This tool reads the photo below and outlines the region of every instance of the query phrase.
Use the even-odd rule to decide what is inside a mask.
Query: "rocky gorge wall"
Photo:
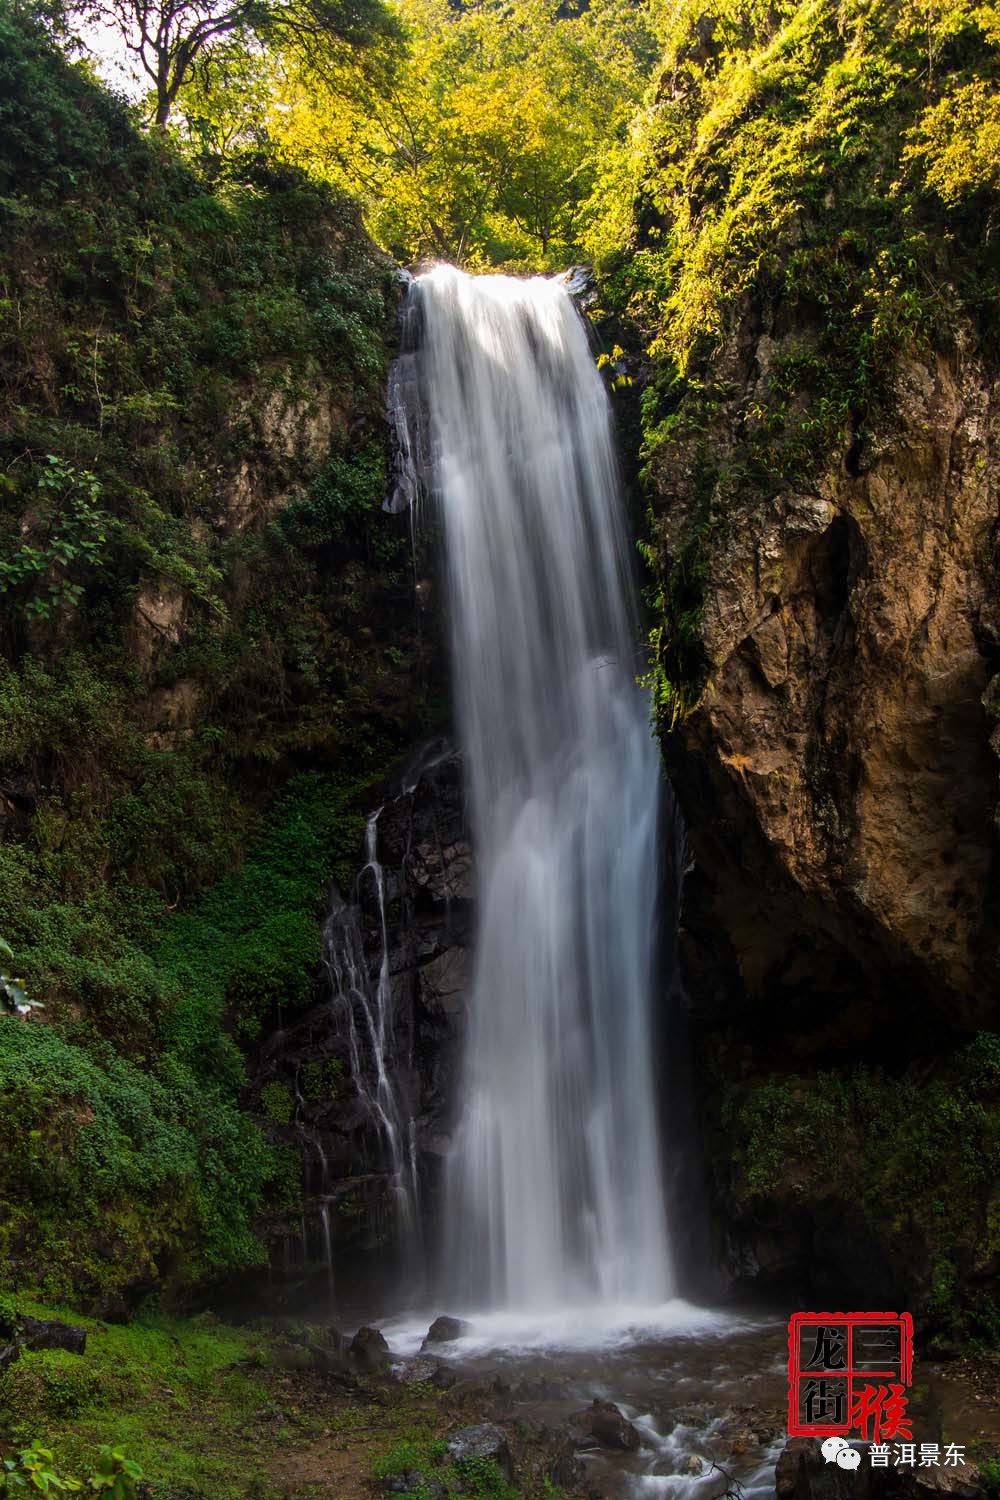
[[[998,667],[998,362],[987,302],[997,279],[995,183],[974,170],[944,179],[945,151],[959,149],[960,98],[997,65],[992,31],[970,12],[941,43],[932,72],[921,71],[921,41],[906,8],[881,5],[876,26],[854,6],[744,16],[723,6],[679,17],[640,141],[640,184],[631,249],[608,262],[600,282],[607,342],[619,342],[622,400],[640,430],[632,463],[645,500],[655,708],[668,769],[685,816],[693,858],[684,889],[681,943],[696,1043],[717,1242],[731,1273],[758,1286],[793,1286],[807,1300],[909,1306],[940,1348],[959,1330],[998,1335],[997,1178],[1000,1150],[996,671]]]
[[[272,1136],[303,1159],[305,1194],[292,1211],[273,1214],[265,1227],[274,1291],[279,1298],[314,1302],[331,1277],[336,1284],[346,1272],[347,1296],[420,1290],[440,1229],[441,1170],[457,1103],[457,1076],[469,975],[474,902],[474,867],[467,833],[460,757],[449,742],[435,739],[418,749],[370,816],[374,860],[361,865],[345,892],[333,887],[327,920],[322,995],[312,1007],[268,1036],[250,1059],[251,1091]],[[417,1223],[407,1226],[386,1131],[379,1125],[377,1032],[387,1034],[381,1056],[405,1132],[406,1167],[412,1149],[418,1181]]]
[[[979,1040],[973,1100],[965,1097],[966,1043],[997,1025],[997,774],[990,692],[996,666],[996,384],[969,348],[903,365],[891,421],[861,465],[846,450],[806,494],[784,494],[715,541],[705,575],[701,637],[709,667],[705,694],[666,740],[673,783],[687,815],[696,869],[686,888],[683,945],[705,1069],[717,1183],[733,1269],[765,1278],[799,1277],[816,1293],[927,1301],[957,1252],[963,1286],[993,1278],[991,1182],[977,1175],[969,1154],[992,1151],[993,1044]],[[781,342],[744,330],[728,371],[739,403],[765,399],[769,365]],[[676,551],[684,539],[684,456],[676,451],[655,473],[664,507],[658,545]],[[739,419],[731,406],[721,411],[712,436],[721,454]]]

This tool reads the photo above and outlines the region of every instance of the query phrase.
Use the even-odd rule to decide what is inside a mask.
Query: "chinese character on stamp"
[[[789,1434],[793,1436],[852,1436],[880,1445],[895,1437],[912,1442],[912,1431],[906,1411],[906,1392],[912,1380],[912,1319],[908,1313],[796,1313],[789,1323]]]

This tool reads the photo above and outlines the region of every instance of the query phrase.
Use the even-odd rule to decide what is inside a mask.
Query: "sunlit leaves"
[[[446,258],[470,264],[557,265],[579,253],[582,206],[593,192],[605,154],[625,131],[657,53],[648,6],[600,0],[580,14],[567,16],[557,0],[480,0],[457,9],[443,0],[397,0],[409,37],[409,59],[392,80],[377,88],[356,69],[326,70],[322,76],[290,55],[272,62],[266,127],[270,140],[295,161],[361,197],[373,235],[399,259]]]

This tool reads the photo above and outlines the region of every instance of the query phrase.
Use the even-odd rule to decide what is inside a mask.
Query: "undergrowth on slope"
[[[65,58],[29,7],[0,4],[0,929],[41,1012],[29,1025],[0,1018],[0,1129],[22,1144],[0,1160],[0,1284],[39,1285],[60,1296],[175,1289],[262,1258],[253,1222],[270,1195],[288,1207],[293,1174],[240,1107],[244,1043],[312,997],[330,876],[347,877],[360,848],[361,799],[434,712],[425,697],[423,639],[415,626],[407,524],[381,511],[386,469],[382,393],[394,305],[391,276],[346,197],[253,149],[196,170],[168,139],[142,133],[131,110]]]

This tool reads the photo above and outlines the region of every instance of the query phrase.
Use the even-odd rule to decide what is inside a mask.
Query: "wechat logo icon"
[[[827,1463],[836,1462],[839,1467],[850,1470],[855,1469],[860,1465],[861,1455],[857,1450],[851,1448],[844,1438],[839,1436],[830,1436],[821,1444],[821,1451]]]

